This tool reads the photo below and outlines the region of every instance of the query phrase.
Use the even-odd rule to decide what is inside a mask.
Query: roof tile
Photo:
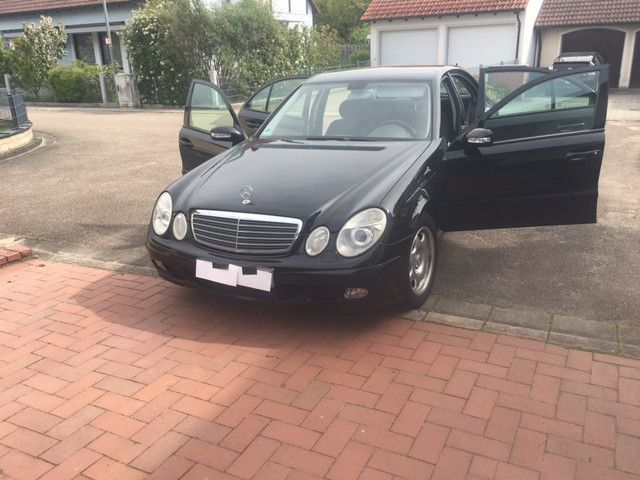
[[[102,0],[0,0],[0,15],[5,15],[29,12],[40,12],[44,13],[48,11],[99,5],[102,5]],[[128,3],[133,0],[107,0],[107,3]]]
[[[640,0],[545,0],[535,25],[542,27],[549,26],[618,24],[640,23]]]
[[[492,12],[505,11],[515,11],[522,10],[527,6],[528,0],[373,0],[362,17],[362,21],[371,21],[387,19],[406,18],[425,17]]]

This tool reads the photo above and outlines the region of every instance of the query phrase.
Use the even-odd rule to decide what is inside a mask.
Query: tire
[[[403,273],[399,280],[403,294],[402,306],[407,309],[416,309],[423,305],[427,299],[432,289],[436,271],[439,249],[437,230],[433,221],[427,217],[421,226],[415,230],[403,263]]]

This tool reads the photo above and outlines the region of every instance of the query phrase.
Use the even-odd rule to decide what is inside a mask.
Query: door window
[[[267,103],[271,86],[268,86],[255,94],[252,98],[247,106],[248,109],[256,111],[265,112],[267,111]]]
[[[208,85],[200,83],[194,83],[190,105],[190,111],[189,126],[202,130],[209,131],[215,127],[226,126],[233,127],[235,123],[230,111],[220,93],[215,89]]]
[[[567,75],[539,83],[524,91],[498,109],[485,122],[485,127],[494,131],[494,140],[505,140],[593,129],[597,103],[600,71],[591,71]]]
[[[504,71],[489,71],[484,73],[485,110],[488,111],[491,107],[499,102],[512,92],[535,79],[547,74],[542,72],[517,70],[508,70]]]
[[[280,81],[273,84],[270,97],[267,112],[272,113],[293,90],[301,83],[302,79],[288,79],[286,80]]]

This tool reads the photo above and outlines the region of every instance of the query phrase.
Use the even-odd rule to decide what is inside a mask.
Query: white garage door
[[[515,24],[507,25],[474,26],[466,27],[453,27],[448,30],[448,56],[447,63],[451,65],[458,65],[464,68],[472,68],[481,65],[498,65],[502,62],[510,64],[515,62],[516,54],[516,39],[517,29]]]
[[[428,29],[426,30],[413,30],[383,31],[380,38],[381,46],[381,57],[380,61],[381,65],[427,65],[437,63],[438,45],[438,37],[436,29]]]

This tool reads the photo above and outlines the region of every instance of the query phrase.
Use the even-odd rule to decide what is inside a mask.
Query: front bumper
[[[258,259],[250,260],[223,257],[190,245],[188,251],[179,250],[157,242],[151,236],[147,239],[146,246],[153,263],[161,277],[179,285],[200,288],[240,298],[259,299],[286,302],[313,302],[374,305],[379,306],[391,304],[401,300],[401,290],[398,283],[402,270],[402,259],[398,256],[377,265],[358,268],[313,270],[297,266],[287,266],[285,262],[279,262],[278,266],[268,265]],[[196,258],[209,260],[217,264],[234,264],[243,267],[273,268],[273,287],[270,293],[241,286],[231,287],[195,277]],[[344,293],[346,288],[366,288],[369,293],[365,298],[345,300]]]

